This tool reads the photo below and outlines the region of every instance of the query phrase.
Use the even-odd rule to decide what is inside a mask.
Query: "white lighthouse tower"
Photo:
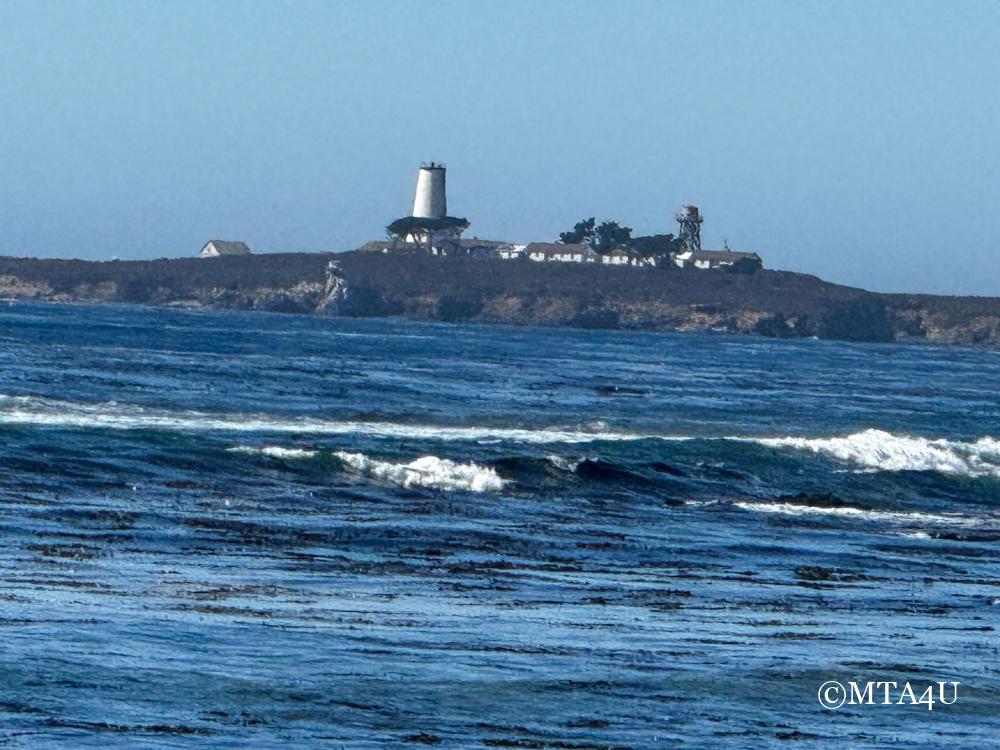
[[[411,215],[395,220],[385,228],[395,248],[406,248],[417,246],[432,254],[448,254],[460,247],[459,240],[463,231],[468,228],[469,222],[464,218],[448,216],[447,211],[445,167],[441,163],[430,162],[421,164],[418,173]]]
[[[413,217],[425,219],[444,219],[447,215],[446,188],[446,171],[443,165],[432,162],[421,164],[418,173],[412,213]]]

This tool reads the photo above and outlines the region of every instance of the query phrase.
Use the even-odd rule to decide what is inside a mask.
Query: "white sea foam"
[[[892,434],[881,430],[870,429],[842,437],[820,438],[788,437],[753,439],[753,441],[771,447],[799,449],[828,456],[860,468],[887,471],[934,471],[946,474],[974,477],[1000,477],[1000,441],[987,436],[973,443]]]
[[[258,455],[262,455],[273,458],[284,459],[302,459],[315,457],[319,452],[313,450],[297,448],[287,448],[279,446],[266,446],[262,447],[244,446],[238,446],[233,448],[227,449],[231,452]]]
[[[967,527],[979,525],[979,520],[957,515],[924,513],[920,512],[869,510],[852,507],[821,507],[787,503],[776,503],[741,501],[732,504],[741,509],[754,512],[801,516],[817,515],[842,517],[866,521],[875,521],[902,524],[917,525],[932,524]]]
[[[974,448],[983,455],[987,456],[1000,458],[1000,440],[989,437],[984,437],[974,443]]]
[[[467,490],[476,492],[497,491],[502,489],[505,482],[493,468],[471,463],[463,464],[429,455],[421,457],[408,463],[395,463],[373,459],[361,453],[338,451],[333,454],[353,470],[372,478],[397,484],[406,488],[418,486],[431,487],[447,490]]]

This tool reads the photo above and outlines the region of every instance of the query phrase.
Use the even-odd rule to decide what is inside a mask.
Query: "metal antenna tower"
[[[677,213],[675,217],[679,224],[679,237],[686,251],[697,252],[701,250],[700,229],[703,219],[697,206],[686,204]]]

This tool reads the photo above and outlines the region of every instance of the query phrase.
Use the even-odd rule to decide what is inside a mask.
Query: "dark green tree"
[[[629,248],[644,255],[652,255],[656,256],[667,255],[683,251],[683,243],[671,233],[634,237],[628,243]]]
[[[595,217],[590,217],[575,224],[572,230],[565,232],[559,234],[559,242],[566,244],[592,244],[594,237],[596,220]]]
[[[631,237],[631,227],[621,227],[617,221],[604,221],[594,230],[594,238],[592,246],[598,253],[608,253],[618,248],[626,246],[629,242]]]

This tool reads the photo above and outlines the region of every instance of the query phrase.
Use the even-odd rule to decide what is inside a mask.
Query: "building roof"
[[[461,239],[457,240],[457,244],[464,248],[498,248],[510,245],[511,243],[503,241],[480,239],[476,238],[470,239]]]
[[[201,249],[201,254],[206,254],[210,247],[219,255],[250,255],[251,251],[247,244],[237,241],[211,240]]]

